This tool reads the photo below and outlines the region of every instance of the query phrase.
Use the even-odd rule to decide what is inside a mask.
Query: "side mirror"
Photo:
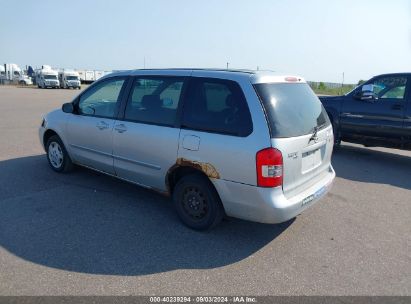
[[[62,111],[65,113],[73,113],[74,111],[74,107],[72,103],[64,103],[62,106]]]
[[[357,99],[363,101],[373,102],[378,99],[378,97],[374,92],[374,85],[372,84],[366,84],[361,87],[361,91],[357,91],[354,96]]]
[[[365,91],[361,92],[360,96],[360,100],[364,101],[368,101],[373,102],[373,101],[378,99],[377,95],[375,93],[368,91]]]

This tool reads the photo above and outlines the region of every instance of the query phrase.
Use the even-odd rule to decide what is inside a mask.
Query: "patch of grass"
[[[328,95],[339,96],[344,95],[354,89],[355,85],[345,85],[342,87],[330,88],[325,85],[321,85],[321,84],[317,86],[313,85],[311,85],[311,87],[316,94],[319,95]]]

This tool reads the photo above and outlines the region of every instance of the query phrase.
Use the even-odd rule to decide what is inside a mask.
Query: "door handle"
[[[100,130],[108,129],[109,128],[109,124],[103,121],[99,121],[101,122],[97,123],[96,127]]]
[[[127,131],[127,129],[125,125],[124,124],[120,124],[115,126],[115,130],[119,133],[123,133]]]
[[[395,104],[390,107],[394,110],[399,110],[403,109],[403,105],[399,104]]]

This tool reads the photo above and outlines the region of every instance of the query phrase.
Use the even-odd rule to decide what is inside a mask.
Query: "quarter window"
[[[252,131],[252,124],[251,117],[245,97],[239,85],[233,81],[208,78],[192,78],[187,98],[184,107],[183,119],[182,124],[184,128],[192,129],[202,131],[219,133],[237,136],[248,136]]]
[[[92,87],[83,94],[81,95],[78,106],[78,110],[79,114],[87,115],[110,118],[114,118],[116,115],[118,107],[118,102],[121,90],[125,81],[124,79],[115,78],[101,82]]]
[[[130,98],[127,105],[124,116],[125,120],[170,126],[174,125],[176,120],[177,110],[184,82],[184,78],[180,77],[142,77],[135,80]]]

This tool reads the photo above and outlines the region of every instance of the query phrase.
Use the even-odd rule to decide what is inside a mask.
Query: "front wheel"
[[[224,210],[218,194],[209,180],[204,176],[197,174],[192,174],[183,177],[178,181],[174,189],[173,196],[173,200],[176,211],[183,223],[190,228],[197,230],[207,230],[219,224],[224,216]]]
[[[47,157],[49,164],[54,171],[59,172],[68,172],[72,169],[73,165],[71,160],[64,146],[64,145],[59,137],[55,135],[56,136],[51,136],[48,140],[46,145]]]

